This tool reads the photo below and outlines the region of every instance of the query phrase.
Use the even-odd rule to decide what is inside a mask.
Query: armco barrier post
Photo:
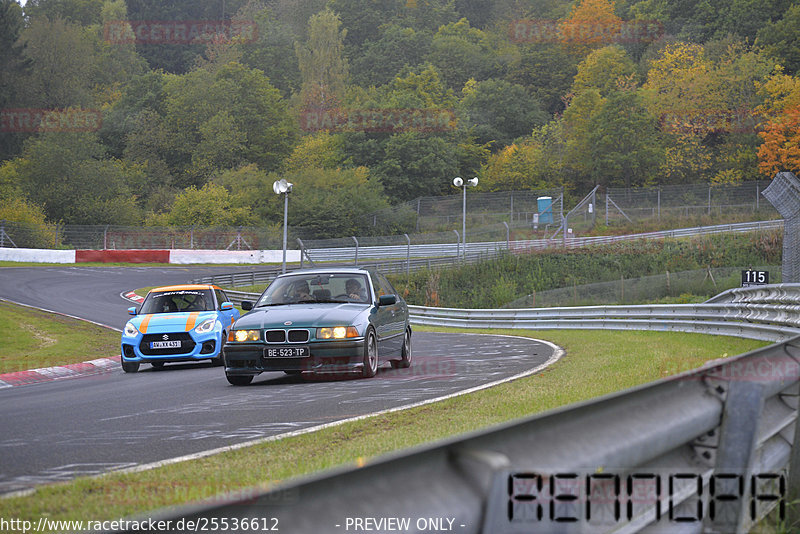
[[[727,388],[715,465],[713,486],[710,490],[720,497],[720,505],[725,504],[721,496],[738,495],[737,486],[744,481],[750,481],[753,469],[753,460],[757,442],[759,420],[764,406],[764,396],[763,385],[753,380],[733,379],[726,384]],[[715,533],[742,533],[748,506],[740,504],[732,514],[720,513],[711,521],[711,513],[706,515],[706,532]]]
[[[407,283],[410,283],[410,255],[411,243],[410,238],[407,233],[402,235],[406,236],[405,237],[407,242],[407,244],[406,265]]]

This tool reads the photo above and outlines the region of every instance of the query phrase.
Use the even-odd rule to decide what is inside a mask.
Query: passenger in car
[[[350,298],[360,302],[366,302],[366,292],[361,286],[359,282],[355,279],[348,279],[345,284],[346,292]]]

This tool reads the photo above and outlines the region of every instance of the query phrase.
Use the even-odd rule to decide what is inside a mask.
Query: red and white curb
[[[129,292],[122,293],[120,296],[124,299],[134,302],[138,303],[142,303],[144,301],[144,297],[143,297],[139,295],[134,291],[127,291]]]
[[[72,378],[110,373],[119,368],[120,356],[102,358],[60,366],[47,367],[1,374],[0,375],[0,389],[17,386],[37,384],[67,378]],[[122,330],[71,315],[28,305],[0,297],[0,300],[29,308],[43,311],[87,322],[116,331],[120,332]]]
[[[61,379],[87,376],[111,373],[119,368],[120,356],[103,358],[72,364],[34,369],[3,374],[0,374],[0,389],[10,387],[48,382]]]

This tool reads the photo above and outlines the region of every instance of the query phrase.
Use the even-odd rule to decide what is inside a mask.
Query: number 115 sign
[[[751,270],[741,270],[741,287],[747,287],[765,285],[769,284],[769,271]]]

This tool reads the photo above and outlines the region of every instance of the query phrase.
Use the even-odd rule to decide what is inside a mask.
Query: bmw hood
[[[369,306],[365,304],[354,304],[350,303],[334,304],[314,303],[312,304],[296,304],[258,308],[244,315],[235,322],[235,329],[246,329],[283,328],[287,326],[302,327],[319,327],[355,324],[358,317],[368,311]],[[286,325],[289,321],[292,325]]]

